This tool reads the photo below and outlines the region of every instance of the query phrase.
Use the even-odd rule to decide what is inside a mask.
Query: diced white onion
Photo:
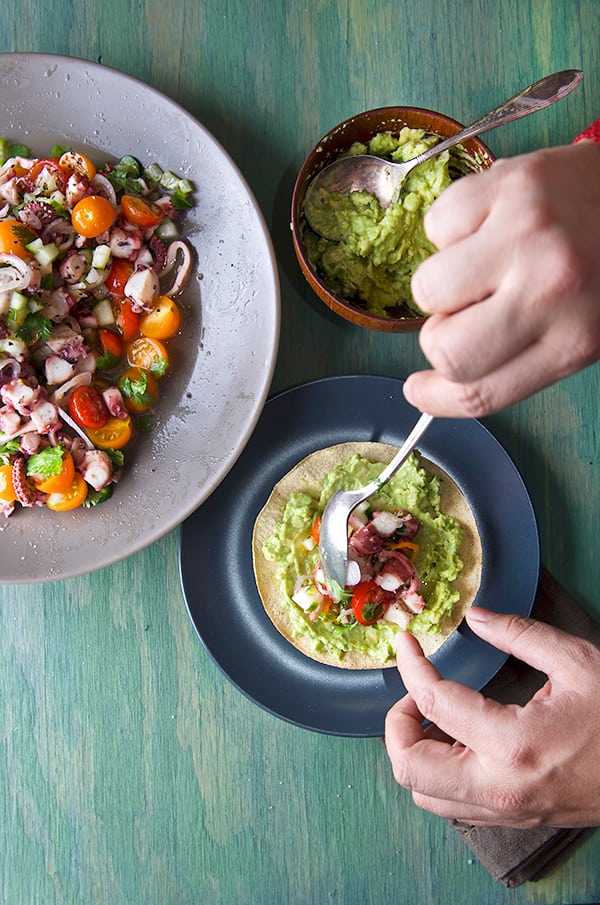
[[[355,560],[350,560],[347,565],[346,582],[346,586],[352,587],[358,584],[361,580],[361,570],[359,565]]]

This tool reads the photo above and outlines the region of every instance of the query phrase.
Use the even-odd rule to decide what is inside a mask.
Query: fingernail
[[[480,607],[471,607],[467,613],[467,618],[474,621],[479,622],[486,622],[490,620],[495,614],[491,611]]]
[[[405,382],[403,388],[403,393],[405,398],[412,406],[416,407],[416,402],[413,396],[412,385],[409,377]]]

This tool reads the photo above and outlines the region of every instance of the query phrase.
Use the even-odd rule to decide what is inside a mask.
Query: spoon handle
[[[465,128],[414,158],[409,162],[415,165],[452,147],[461,142],[487,131],[537,111],[554,103],[569,94],[583,79],[583,71],[574,69],[561,71],[540,79]]]
[[[356,499],[355,506],[375,493],[395,474],[414,449],[421,438],[433,420],[433,416],[426,413],[422,413],[415,425],[394,457],[373,481],[359,490],[355,491]]]

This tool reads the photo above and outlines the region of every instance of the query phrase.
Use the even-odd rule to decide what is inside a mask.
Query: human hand
[[[548,680],[525,706],[503,705],[458,683],[443,679],[422,653],[416,639],[408,633],[397,633],[397,661],[408,694],[391,708],[386,718],[385,742],[397,782],[411,791],[416,805],[441,816],[474,824],[517,826],[600,826],[600,648],[538,621],[471,608],[467,617],[471,629],[481,638],[547,674]],[[422,724],[423,718],[432,722],[426,729]]]
[[[412,291],[417,304],[431,315],[420,331],[421,347],[433,369],[412,374],[405,383],[405,396],[411,404],[436,416],[481,417],[516,402],[599,359],[600,352],[600,143],[581,141],[571,146],[547,149],[495,162],[489,170],[462,178],[444,191],[424,218],[427,235],[439,250],[420,266],[413,277]]]

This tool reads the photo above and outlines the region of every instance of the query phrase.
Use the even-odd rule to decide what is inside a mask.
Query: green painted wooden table
[[[258,903],[265,905],[374,905],[393,903],[596,903],[600,901],[599,834],[593,835],[545,880],[509,892],[492,880],[447,824],[414,808],[410,796],[395,785],[381,741],[337,738],[301,730],[263,712],[229,684],[203,650],[187,617],[178,577],[178,530],[130,559],[84,577],[45,584],[0,587],[0,860],[0,901],[9,905],[164,905]],[[466,123],[546,72],[575,66],[586,71],[583,86],[566,102],[489,135],[486,140],[498,156],[565,142],[600,113],[599,5],[593,0],[370,0],[205,0],[73,2],[9,0],[3,6],[0,51],[55,52],[97,61],[140,78],[180,102],[212,131],[239,165],[265,213],[278,258],[282,292],[281,351],[272,388],[279,389],[329,374],[372,373],[403,377],[423,362],[416,337],[366,333],[331,317],[303,282],[293,256],[289,231],[289,205],[294,176],[307,149],[337,121],[369,107],[398,103],[435,107]],[[539,518],[544,562],[599,618],[598,573],[600,481],[598,415],[600,372],[596,366],[487,421],[522,470]]]

